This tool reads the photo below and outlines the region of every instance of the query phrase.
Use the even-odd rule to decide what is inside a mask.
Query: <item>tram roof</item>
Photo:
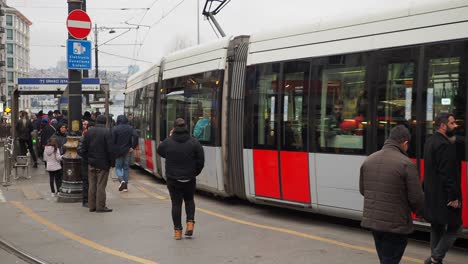
[[[404,7],[400,7],[367,14],[356,17],[340,18],[325,18],[315,23],[267,32],[252,34],[250,39],[248,65],[277,61],[347,53],[382,48],[415,44],[433,41],[440,41],[451,38],[442,33],[440,37],[431,35],[422,36],[416,33],[398,36],[393,35],[386,39],[378,34],[402,31],[456,22],[468,20],[468,0],[452,0],[440,1],[429,1],[416,5],[411,1]],[[371,37],[364,42],[356,41],[356,38]],[[331,42],[344,41],[339,47]],[[310,49],[310,45],[314,45],[314,49]],[[451,32],[459,34],[463,32]]]
[[[167,79],[199,73],[221,69],[225,68],[227,52],[227,48],[232,37],[230,36],[221,39],[186,49],[170,54],[163,59],[164,66],[163,79]]]
[[[134,74],[128,79],[125,91],[125,95],[126,94],[135,90],[140,89],[152,83],[157,83],[159,74],[160,66],[158,65],[153,65],[153,66],[146,70],[142,72]]]

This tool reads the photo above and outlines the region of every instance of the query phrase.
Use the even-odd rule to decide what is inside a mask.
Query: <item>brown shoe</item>
[[[193,221],[188,221],[186,224],[186,229],[185,236],[191,236],[193,235],[194,227],[195,222]]]
[[[175,229],[174,232],[174,239],[177,240],[181,240],[182,238],[182,230]]]

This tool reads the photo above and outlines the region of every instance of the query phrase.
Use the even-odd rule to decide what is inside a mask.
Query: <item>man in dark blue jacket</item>
[[[120,183],[119,191],[128,191],[129,165],[130,155],[137,146],[138,144],[138,136],[134,128],[128,124],[128,119],[123,115],[119,115],[117,118],[117,126],[113,130],[113,142],[115,154],[116,159],[115,162],[116,175],[118,176]]]
[[[182,236],[182,230],[181,215],[182,201],[184,201],[187,216],[187,226],[185,236],[193,236],[195,210],[194,195],[196,187],[196,178],[201,172],[204,166],[204,153],[202,145],[194,138],[190,135],[186,125],[185,120],[181,118],[177,118],[171,131],[170,136],[159,145],[157,152],[161,157],[165,158],[165,163],[167,183],[167,187],[170,193],[172,204],[172,217],[175,231],[174,236],[175,240],[180,240]]]

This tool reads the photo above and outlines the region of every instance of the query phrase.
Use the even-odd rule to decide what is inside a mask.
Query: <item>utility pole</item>
[[[95,78],[99,78],[98,58],[98,28],[96,23],[95,26],[95,32],[94,30],[95,36]]]
[[[68,85],[69,95],[68,120],[68,127],[71,128],[71,131],[77,133],[80,128],[80,122],[82,115],[82,74],[81,70],[69,69],[68,72],[68,77],[69,81]],[[83,0],[68,0],[68,13],[78,9],[81,9]],[[67,39],[76,39],[69,34]]]
[[[62,183],[58,197],[56,202],[77,202],[82,201],[82,190],[83,192],[81,169],[81,158],[77,155],[76,150],[78,145],[80,124],[82,113],[82,70],[70,69],[68,71],[68,86],[65,95],[68,91],[68,127],[71,128],[71,132],[67,137],[67,141],[65,145],[67,152],[62,156],[63,164],[63,174]],[[75,10],[81,10],[83,2],[83,0],[67,0],[68,4],[68,14]],[[76,39],[70,33],[67,39],[72,40]]]

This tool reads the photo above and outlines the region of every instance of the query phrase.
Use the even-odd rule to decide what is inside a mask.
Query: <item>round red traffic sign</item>
[[[83,39],[87,37],[91,30],[92,26],[91,20],[87,13],[81,10],[75,10],[71,12],[70,12],[67,18],[67,27],[69,34],[73,37],[77,39]]]

